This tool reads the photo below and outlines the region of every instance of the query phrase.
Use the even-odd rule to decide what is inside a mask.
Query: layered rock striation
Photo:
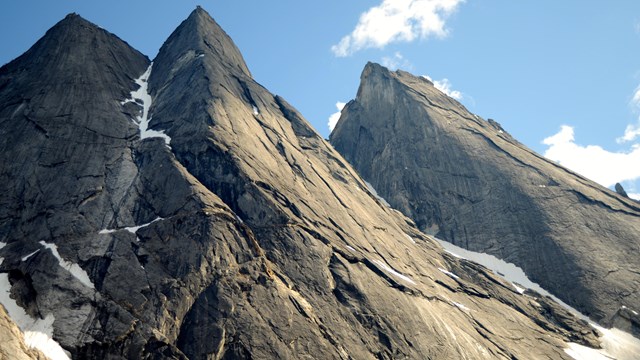
[[[607,325],[615,324],[638,334],[640,329],[638,321],[618,314],[622,308],[640,309],[640,209],[638,203],[605,188],[537,154],[514,139],[496,121],[483,119],[471,113],[458,102],[436,89],[429,80],[401,71],[393,72],[379,65],[370,63],[364,69],[356,99],[347,104],[330,138],[332,144],[377,191],[393,207],[414,220],[419,229],[464,248],[497,256],[524,269],[530,278],[588,316]]]
[[[0,276],[8,277],[10,298],[33,319],[53,319],[51,336],[74,358],[135,358],[146,359],[325,358],[329,359],[452,358],[569,358],[565,350],[568,341],[598,347],[597,332],[546,297],[520,294],[514,286],[481,266],[446,253],[435,240],[419,231],[411,220],[381,204],[347,162],[319,136],[290,104],[255,82],[234,43],[203,9],[197,8],[170,36],[153,62],[116,37],[73,14],[59,23],[25,54],[0,69],[0,258]]]

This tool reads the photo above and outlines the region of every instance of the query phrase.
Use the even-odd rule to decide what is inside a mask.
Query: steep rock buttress
[[[146,108],[128,101],[150,64],[149,60],[112,35],[73,15],[58,26],[70,26],[67,36],[80,33],[79,48],[64,54],[85,54],[82,63],[61,53],[55,60],[73,80],[52,78],[40,85],[69,89],[43,95],[31,86],[41,78],[37,70],[24,71],[28,63],[38,64],[37,47],[46,44],[45,53],[68,45],[65,37],[50,31],[30,52],[0,70],[0,131],[3,135],[0,232],[1,275],[9,276],[11,298],[35,320],[54,316],[52,337],[75,358],[291,358],[478,358],[569,358],[564,350],[568,341],[597,346],[596,332],[553,302],[535,294],[521,295],[512,285],[481,266],[445,253],[436,241],[417,230],[412,221],[381,204],[352,168],[318,135],[292,106],[254,81],[234,43],[203,9],[198,8],[174,31],[155,58],[147,86],[152,101],[147,114],[147,129],[166,134],[170,139],[142,136],[135,120]]]
[[[331,136],[331,143],[392,206],[414,220],[421,230],[470,250],[489,253],[522,267],[530,278],[588,316],[607,325],[614,325],[631,332],[640,333],[640,318],[623,309],[640,309],[640,206],[635,202],[606,189],[538,155],[515,140],[493,120],[486,121],[471,113],[459,103],[436,89],[429,80],[401,71],[392,72],[377,64],[368,64],[364,70],[356,99],[348,104]]]

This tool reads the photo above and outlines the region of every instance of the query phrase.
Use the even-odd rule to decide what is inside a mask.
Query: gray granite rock
[[[620,183],[616,183],[614,188],[616,192],[617,193],[622,196],[627,198],[629,197],[622,185]]]
[[[420,232],[409,219],[385,206],[369,192],[365,183],[331,146],[320,137],[291,105],[258,84],[251,76],[236,46],[203,9],[197,8],[169,38],[154,61],[149,83],[152,99],[150,128],[172,137],[168,146],[163,138],[142,138],[132,118],[139,114],[139,106],[122,103],[136,87],[134,83],[150,62],[117,38],[73,15],[62,21],[24,55],[0,70],[0,151],[0,242],[1,272],[13,274],[16,297],[36,318],[54,314],[54,338],[76,358],[195,359],[284,359],[497,358],[568,359],[564,351],[567,340],[598,347],[597,332],[552,303],[548,305],[536,294],[520,295],[513,286],[481,266],[449,255],[430,237]],[[40,52],[55,54],[48,59],[60,68],[59,75],[40,82],[49,65],[39,68]],[[42,87],[66,90],[39,93]],[[454,271],[458,277],[449,276],[439,268]]]
[[[465,248],[494,255],[523,268],[531,279],[593,319],[608,325],[618,325],[622,318],[613,323],[612,318],[621,306],[640,310],[640,208],[638,204],[538,155],[514,139],[495,120],[486,121],[471,113],[459,103],[436,89],[430,81],[402,71],[392,72],[379,65],[370,63],[365,67],[356,99],[347,104],[330,138],[333,145],[392,206],[414,220],[421,230]]]

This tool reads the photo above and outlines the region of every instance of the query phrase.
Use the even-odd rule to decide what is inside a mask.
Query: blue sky
[[[336,102],[346,102],[355,96],[361,71],[367,61],[374,61],[430,77],[453,92],[469,110],[485,118],[493,118],[524,144],[608,186],[620,180],[629,192],[640,194],[640,137],[633,137],[640,123],[640,0],[603,1],[405,0],[376,0],[311,2],[295,0],[263,1],[183,0],[179,1],[157,0],[94,2],[71,0],[3,1],[0,16],[0,63],[6,63],[28,49],[50,27],[70,12],[75,12],[114,33],[151,58],[174,28],[199,4],[209,12],[236,42],[256,80],[297,107],[322,135],[329,136],[328,119],[336,110]]]

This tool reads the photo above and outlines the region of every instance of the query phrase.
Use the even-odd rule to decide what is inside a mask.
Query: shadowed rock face
[[[629,197],[622,185],[620,183],[616,183],[614,187],[615,191],[620,195],[624,197]]]
[[[355,172],[283,98],[273,95],[253,80],[237,48],[206,12],[198,7],[171,35],[154,61],[149,83],[152,99],[149,128],[171,136],[169,147],[161,137],[142,138],[135,121],[142,107],[124,102],[137,87],[134,81],[148,68],[149,60],[117,38],[74,15],[65,19],[24,55],[0,70],[0,177],[0,258],[0,276],[10,276],[12,296],[34,319],[54,315],[53,336],[75,358],[199,359],[272,358],[388,359],[393,358],[568,358],[563,349],[567,340],[597,346],[596,332],[545,297],[517,294],[513,286],[479,265],[451,256],[400,213],[380,204]],[[53,54],[47,61],[58,64],[59,72],[44,75],[49,65],[40,65],[42,53]]]
[[[608,325],[621,306],[640,310],[640,208],[637,203],[604,188],[538,155],[515,140],[493,120],[486,121],[469,112],[459,103],[437,90],[430,81],[401,71],[392,72],[376,64],[368,64],[364,70],[356,99],[347,105],[331,137],[331,143],[392,206],[414,220],[421,230],[471,250],[492,254],[522,267],[530,278],[592,318]],[[618,316],[616,324],[639,333],[638,322],[631,323]]]

